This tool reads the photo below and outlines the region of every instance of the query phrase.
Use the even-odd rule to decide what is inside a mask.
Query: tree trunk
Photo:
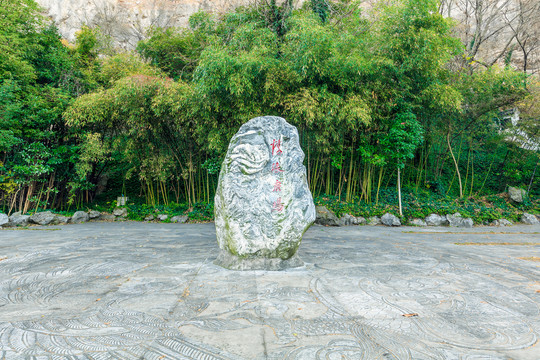
[[[400,216],[403,216],[402,209],[401,189],[401,175],[399,166],[398,169],[398,176],[397,180],[398,190],[398,196],[399,208],[399,212]]]
[[[534,178],[535,176],[536,170],[538,166],[539,161],[538,160],[536,164],[532,175],[527,189],[527,194],[530,194],[530,189],[533,183]]]
[[[450,132],[448,132],[447,137],[447,142],[449,150],[453,160],[458,178],[460,194],[460,198],[463,198],[463,191],[461,177],[459,170],[459,167],[455,157],[451,146],[450,137]]]

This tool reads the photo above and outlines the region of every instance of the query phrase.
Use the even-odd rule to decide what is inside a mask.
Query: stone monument
[[[220,253],[215,263],[225,268],[237,270],[278,270],[304,265],[295,253],[301,242],[302,236],[315,220],[316,214],[312,196],[307,183],[306,170],[303,164],[304,154],[300,146],[297,129],[282,118],[273,116],[265,116],[252,119],[243,125],[231,140],[221,170],[215,198],[215,224]]]

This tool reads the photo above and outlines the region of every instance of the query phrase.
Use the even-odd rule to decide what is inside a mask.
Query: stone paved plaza
[[[213,224],[171,224],[116,222],[58,226],[20,230],[0,230],[0,359],[7,359],[285,359],[328,360],[357,359],[540,359],[540,226],[516,226],[505,228],[480,227],[472,229],[426,228],[368,226],[335,228],[312,226],[305,235],[298,254],[306,266],[279,272],[226,270],[212,264],[218,253]]]

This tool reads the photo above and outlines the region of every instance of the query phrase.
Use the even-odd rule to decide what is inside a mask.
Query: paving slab
[[[306,234],[298,252],[305,266],[284,271],[230,271],[212,264],[218,253],[214,224],[175,224],[123,222],[119,223],[90,223],[15,230],[0,230],[0,359],[206,359],[336,360],[349,359],[540,359],[540,226],[515,226],[503,229],[486,227],[467,229],[368,226],[332,227],[312,226]]]

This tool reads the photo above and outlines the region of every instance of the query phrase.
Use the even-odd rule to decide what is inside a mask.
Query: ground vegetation
[[[87,208],[107,209],[115,206],[116,196],[129,195],[132,218],[143,218],[156,209],[171,213],[191,212],[194,220],[210,219],[218,173],[229,141],[243,122],[260,115],[280,115],[298,128],[310,187],[318,203],[325,203],[339,213],[344,209],[363,216],[390,210],[406,218],[420,217],[427,212],[452,213],[459,210],[483,222],[501,215],[517,218],[519,211],[539,212],[539,126],[540,80],[532,69],[535,33],[522,22],[507,21],[515,32],[507,49],[519,49],[527,61],[514,66],[508,51],[486,64],[480,57],[481,43],[470,43],[480,35],[460,34],[460,22],[445,16],[449,4],[428,0],[409,0],[376,3],[368,9],[353,1],[312,0],[296,10],[290,2],[261,2],[223,14],[195,13],[186,28],[152,28],[133,52],[117,51],[99,28],[83,27],[73,45],[60,38],[55,27],[40,16],[38,6],[31,0],[0,1],[0,137],[0,209],[7,213],[53,209],[66,212]],[[524,202],[517,205],[502,195],[509,186],[520,186],[529,192]],[[529,15],[529,3],[524,1],[522,18]]]

